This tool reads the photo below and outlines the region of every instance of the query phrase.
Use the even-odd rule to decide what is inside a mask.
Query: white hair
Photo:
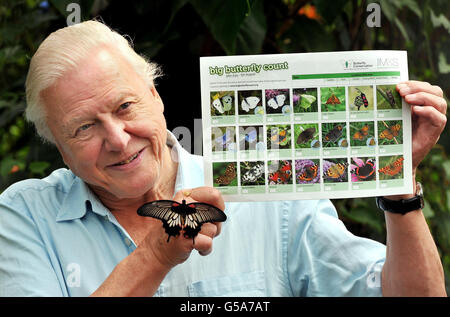
[[[27,105],[25,112],[25,116],[28,121],[33,123],[39,136],[45,141],[55,144],[55,140],[47,124],[46,109],[41,97],[41,92],[52,85],[67,72],[77,67],[78,63],[96,48],[102,45],[107,45],[116,49],[130,63],[137,74],[142,77],[150,88],[153,84],[153,80],[161,75],[160,68],[135,52],[130,41],[101,22],[92,20],[62,28],[50,34],[41,44],[31,60],[25,85]]]

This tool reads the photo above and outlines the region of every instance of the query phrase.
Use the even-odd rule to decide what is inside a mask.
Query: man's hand
[[[408,81],[397,84],[397,89],[400,94],[411,107],[412,113],[412,160],[413,174],[415,177],[415,171],[420,163],[438,141],[441,134],[445,127],[447,119],[446,118],[447,104],[443,96],[443,92],[440,87],[431,85],[429,83],[417,81]]]
[[[182,231],[178,237],[173,237],[167,243],[167,235],[162,227],[162,222],[155,219],[154,223],[151,227],[149,232],[140,247],[146,248],[149,255],[149,261],[153,261],[157,260],[161,266],[169,270],[178,264],[182,263],[187,260],[192,250],[196,250],[202,255],[208,255],[212,250],[213,238],[220,234],[221,228],[221,223],[203,223],[201,230],[195,238],[194,241],[190,238],[185,238]],[[223,198],[219,191],[211,187],[197,187],[199,188],[181,190],[175,194],[173,200],[181,203],[184,198],[187,204],[194,202],[202,202],[210,204],[224,211],[225,206]]]

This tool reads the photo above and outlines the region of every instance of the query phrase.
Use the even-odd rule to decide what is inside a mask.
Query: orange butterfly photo
[[[351,122],[350,125],[350,142],[351,146],[368,146],[372,145],[368,141],[373,139],[374,133],[374,122]]]
[[[324,183],[329,183],[348,182],[348,163],[346,158],[341,159],[333,159],[323,160],[323,177]]]
[[[344,111],[346,110],[345,91],[345,87],[320,87],[321,101],[321,112],[329,112]]]
[[[401,179],[404,177],[403,174],[404,157],[400,155],[401,156],[393,156],[379,157],[379,167],[378,171],[380,180]]]
[[[390,121],[378,121],[378,135],[379,145],[403,144],[403,125],[401,120],[394,120]]]

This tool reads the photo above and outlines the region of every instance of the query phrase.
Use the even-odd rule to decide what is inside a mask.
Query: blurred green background
[[[155,0],[151,1],[73,0],[48,1],[28,0],[0,0],[0,192],[14,182],[31,177],[43,177],[64,165],[54,147],[42,144],[31,127],[24,121],[23,112],[25,107],[24,84],[30,58],[42,40],[51,32],[66,25],[70,12],[66,11],[68,3],[79,3],[81,10],[81,20],[99,18],[120,33],[128,35],[133,41],[137,52],[144,54],[162,66],[165,74],[157,83],[159,92],[165,103],[168,129],[184,126],[194,132],[194,118],[201,118],[199,67],[199,56],[271,53],[290,53],[345,50],[394,49],[408,50],[410,79],[422,80],[438,85],[444,90],[446,97],[450,96],[450,0],[380,0],[381,11],[381,27],[370,27],[366,24],[368,4],[374,1],[350,0],[266,0]],[[446,128],[439,142],[421,165],[417,177],[424,185],[426,205],[424,213],[440,253],[446,274],[447,293],[450,294],[450,160],[447,155],[450,150],[450,133]],[[383,213],[377,210],[373,198],[333,200],[341,218],[354,234],[371,238],[385,243],[385,225]]]

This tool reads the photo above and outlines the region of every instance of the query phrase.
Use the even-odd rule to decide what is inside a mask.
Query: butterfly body
[[[361,106],[364,106],[366,109],[368,106],[368,101],[366,96],[362,91],[357,88],[356,88],[360,94],[359,95],[355,97],[355,101],[354,103],[357,108],[357,110],[360,110]]]
[[[334,94],[333,94],[327,99],[326,104],[330,104],[334,105],[337,104],[341,104],[341,102],[338,97]]]
[[[201,229],[202,224],[208,222],[223,222],[227,218],[223,211],[209,204],[197,202],[187,204],[183,199],[181,204],[175,201],[169,200],[159,200],[143,204],[137,211],[138,215],[155,218],[161,220],[163,223],[163,227],[168,235],[167,243],[169,241],[171,236],[178,237],[182,229],[184,232],[183,236],[186,238],[195,238]]]
[[[386,93],[386,95],[388,99],[389,104],[394,108],[396,104],[396,102],[391,90],[387,90]]]

